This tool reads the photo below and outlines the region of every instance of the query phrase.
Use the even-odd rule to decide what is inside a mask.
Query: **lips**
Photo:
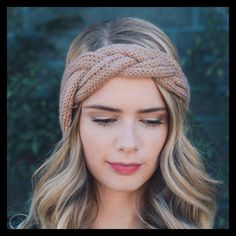
[[[108,162],[114,171],[115,171],[120,174],[131,174],[137,171],[141,165],[142,164],[134,163],[116,163]]]

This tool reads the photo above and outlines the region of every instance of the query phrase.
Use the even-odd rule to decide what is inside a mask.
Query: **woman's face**
[[[88,168],[96,180],[98,186],[108,188],[117,191],[134,191],[141,187],[153,174],[157,168],[158,158],[166,139],[168,131],[168,115],[167,108],[163,99],[152,79],[148,78],[122,78],[116,77],[111,79],[100,89],[83,102],[80,121],[80,134],[86,162]]]

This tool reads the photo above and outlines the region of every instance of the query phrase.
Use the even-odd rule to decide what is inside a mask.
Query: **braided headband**
[[[162,51],[142,47],[142,46],[131,44],[114,44],[100,48],[93,52],[88,52],[81,55],[74,59],[65,69],[61,83],[59,113],[60,123],[63,134],[66,134],[71,124],[72,116],[72,109],[96,91],[110,78],[118,75],[122,77],[152,77],[157,81],[159,85],[178,96],[185,102],[186,107],[188,107],[190,96],[188,82],[181,68],[178,63],[174,58]]]

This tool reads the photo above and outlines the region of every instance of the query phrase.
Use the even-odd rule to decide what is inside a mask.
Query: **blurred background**
[[[8,217],[21,213],[26,213],[26,202],[31,193],[31,176],[34,171],[46,158],[60,138],[61,134],[58,118],[58,102],[60,81],[63,73],[66,53],[70,43],[78,33],[91,24],[101,20],[107,20],[126,16],[144,19],[160,27],[172,40],[178,50],[184,71],[188,78],[191,86],[191,100],[189,118],[193,128],[188,135],[201,150],[208,170],[212,176],[224,182],[219,188],[217,217],[214,228],[229,228],[228,160],[229,124],[229,76],[228,72],[229,56],[229,9],[224,7],[7,7],[7,69],[8,73],[7,84],[7,180]]]

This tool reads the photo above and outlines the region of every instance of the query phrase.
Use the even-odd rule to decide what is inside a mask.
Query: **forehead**
[[[115,106],[122,108],[128,107],[139,108],[143,108],[155,106],[165,106],[164,100],[162,96],[154,82],[151,78],[127,78],[115,77],[110,79],[97,91],[84,101],[84,105],[90,105],[94,103],[102,105]]]

